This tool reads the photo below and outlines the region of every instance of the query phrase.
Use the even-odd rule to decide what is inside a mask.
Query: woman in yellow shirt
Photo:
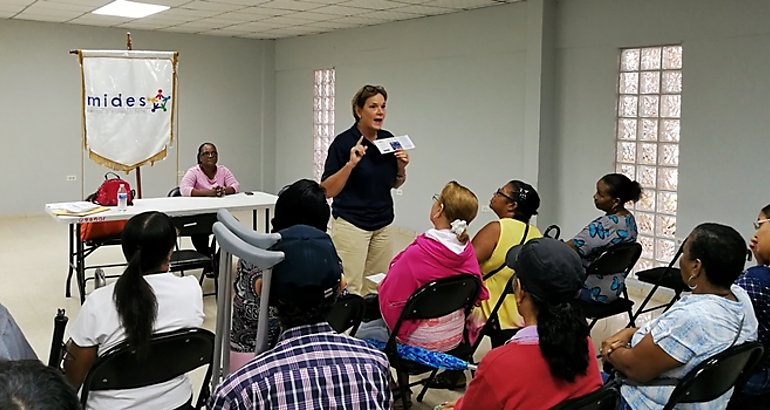
[[[494,192],[489,204],[490,208],[500,219],[488,223],[473,237],[472,244],[483,275],[486,279],[484,283],[489,292],[489,298],[481,302],[480,308],[485,320],[489,318],[492,310],[497,303],[514,271],[505,265],[505,257],[510,248],[536,238],[542,237],[540,230],[529,223],[532,216],[536,215],[540,204],[540,198],[537,192],[531,185],[519,180],[512,180]],[[493,348],[502,345],[520,328],[524,326],[524,321],[520,315],[513,295],[508,295],[498,312],[502,331],[490,337]],[[447,371],[438,375],[431,384],[431,388],[457,389],[465,386],[464,373]]]
[[[485,319],[488,319],[504,288],[514,272],[505,265],[505,257],[510,248],[536,238],[542,237],[540,230],[529,223],[532,216],[537,214],[540,203],[539,195],[531,185],[514,179],[496,191],[490,201],[490,207],[500,219],[488,223],[473,238],[472,243],[483,274],[486,279],[485,283],[490,293],[490,298],[480,304]],[[506,298],[498,313],[502,329],[517,329],[523,326],[523,319],[519,314],[514,297],[510,296]],[[492,346],[496,347],[503,344],[513,332],[505,332],[499,337],[492,338]]]

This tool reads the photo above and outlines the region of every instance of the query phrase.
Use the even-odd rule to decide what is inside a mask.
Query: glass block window
[[[638,224],[639,240],[643,247],[643,253],[634,270],[638,271],[668,264],[676,252],[677,200],[682,78],[682,47],[678,45],[622,49],[620,53],[616,139],[616,171],[638,181],[643,186],[643,197],[632,208]]]
[[[320,69],[314,71],[313,125],[314,129],[313,133],[314,149],[314,178],[319,182],[322,175],[330,143],[335,136],[334,125],[335,93],[335,68],[329,69]]]

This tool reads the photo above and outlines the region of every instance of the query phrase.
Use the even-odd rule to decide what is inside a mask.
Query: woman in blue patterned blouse
[[[637,225],[634,217],[624,206],[631,201],[635,202],[640,199],[642,192],[640,184],[621,174],[614,173],[603,176],[596,184],[596,192],[593,197],[595,207],[606,213],[591,222],[572,239],[566,243],[579,254],[586,268],[607,249],[617,244],[635,242],[637,238]],[[580,298],[585,301],[591,301],[599,303],[609,303],[617,299],[622,292],[625,276],[621,273],[610,275],[589,275],[580,292]]]

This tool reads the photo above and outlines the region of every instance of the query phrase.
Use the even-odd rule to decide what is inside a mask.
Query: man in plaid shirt
[[[261,354],[223,381],[211,396],[210,409],[390,409],[392,400],[389,385],[389,364],[385,355],[362,341],[336,332],[330,327],[325,318],[339,293],[342,268],[331,239],[326,233],[305,225],[297,225],[280,231],[281,240],[271,249],[284,252],[285,260],[273,267],[270,302],[275,308],[284,331],[275,347]]]

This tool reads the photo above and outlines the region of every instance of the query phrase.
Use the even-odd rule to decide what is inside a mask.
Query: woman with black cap
[[[541,237],[508,252],[506,264],[515,271],[514,292],[519,311],[526,325],[503,346],[490,351],[481,362],[463,397],[453,404],[444,404],[441,409],[549,409],[565,400],[586,395],[600,388],[602,382],[586,322],[575,304],[575,296],[582,284],[583,269],[577,254],[559,240]]]

